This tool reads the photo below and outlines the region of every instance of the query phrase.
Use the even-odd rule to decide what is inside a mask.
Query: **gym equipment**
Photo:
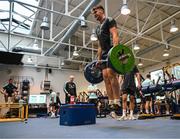
[[[87,81],[93,84],[96,84],[102,82],[103,80],[102,70],[100,69],[101,68],[96,66],[97,61],[94,61],[90,63],[85,67],[84,74],[84,75]]]
[[[142,91],[143,94],[147,94],[152,93],[150,94],[158,92],[162,90],[162,86],[160,85],[151,85],[153,86],[142,87],[141,91]]]
[[[60,125],[67,125],[69,126],[78,125],[95,124],[96,122],[96,109],[94,105],[95,104],[69,104],[65,105],[62,105],[60,108]]]
[[[111,48],[108,54],[108,61],[113,70],[120,74],[124,74],[131,71],[134,67],[135,63],[135,59],[133,54],[130,48],[128,48],[128,47],[121,44],[115,47]]]
[[[144,93],[142,94],[153,93],[160,92],[169,91],[173,91],[179,89],[180,89],[180,80],[175,80],[171,82],[166,84],[160,85],[156,85],[145,87],[144,87],[140,90]]]
[[[21,95],[24,97],[25,96],[29,96],[30,87],[30,83],[29,80],[23,80],[22,85],[21,91]]]
[[[27,122],[28,116],[28,105],[25,103],[0,103],[0,107],[1,111],[3,109],[5,109],[9,111],[3,115],[0,116],[0,122],[19,122],[17,121],[25,122],[23,121]]]
[[[124,45],[121,44],[111,48],[108,54],[108,56],[107,60],[101,60],[101,62],[108,62],[108,64],[113,70],[119,74],[124,74],[131,71],[134,67],[135,63],[135,59],[133,54],[132,52],[129,48]],[[84,70],[84,75],[87,81],[93,84],[95,84],[99,83],[103,81],[102,71],[101,67],[96,65],[97,61],[93,61],[86,66]]]

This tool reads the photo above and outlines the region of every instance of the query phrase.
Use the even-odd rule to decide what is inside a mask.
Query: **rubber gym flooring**
[[[178,120],[172,120],[171,121],[169,117],[167,118],[161,118],[144,120],[126,121],[117,121],[113,119],[109,118],[97,118],[96,120],[96,124],[92,125],[70,126],[60,126],[59,123],[59,118],[54,119],[46,118],[36,118],[28,119],[28,123],[20,122],[18,122],[0,123],[0,138],[56,138],[84,138],[82,139],[89,138],[93,139],[98,138],[107,138],[111,139],[116,138],[171,138],[169,139],[176,138],[180,138],[180,121]]]

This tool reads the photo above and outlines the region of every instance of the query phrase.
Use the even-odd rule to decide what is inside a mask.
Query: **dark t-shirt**
[[[77,96],[76,93],[76,86],[74,82],[68,82],[65,84],[65,88],[68,93],[73,96]]]
[[[129,89],[133,91],[135,91],[136,87],[135,80],[135,74],[138,73],[139,73],[139,71],[137,67],[138,66],[134,66],[134,67],[132,71],[125,74],[124,75],[124,80],[122,86],[122,90],[125,90],[123,91],[128,90],[129,90]]]
[[[10,84],[8,84],[2,88],[7,91],[5,92],[9,94],[7,95],[13,95],[11,94],[15,92],[13,91],[17,89],[17,87],[12,84],[8,83]]]
[[[106,59],[107,57],[107,55],[109,51],[113,46],[112,41],[111,42],[112,38],[110,32],[110,28],[115,27],[117,27],[116,21],[114,19],[110,18],[106,18],[101,25],[97,26],[96,31],[96,33],[98,37],[99,43],[100,41],[100,46],[102,49],[102,59]]]

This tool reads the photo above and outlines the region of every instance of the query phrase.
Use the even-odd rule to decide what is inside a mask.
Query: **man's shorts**
[[[50,106],[56,106],[56,103],[50,103]]]
[[[135,92],[136,94],[135,89],[127,88],[122,88],[123,95],[124,94],[128,94],[134,96],[135,96]]]
[[[147,101],[151,101],[152,97],[150,96],[145,96],[145,100]]]

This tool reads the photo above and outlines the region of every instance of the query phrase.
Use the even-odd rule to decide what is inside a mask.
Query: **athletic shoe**
[[[123,116],[125,115],[121,116],[122,117],[116,119],[119,121],[121,121],[128,120],[127,116]]]
[[[114,109],[114,104],[109,104],[108,106],[108,110],[111,111],[115,110]]]
[[[136,120],[136,119],[133,115],[129,117],[129,120]]]
[[[117,113],[116,115],[115,111],[111,111],[109,115],[114,119],[118,118],[117,117]]]
[[[53,114],[52,112],[51,117],[51,118],[55,118],[56,117],[54,112]]]
[[[114,110],[116,111],[120,111],[121,107],[117,104],[113,104]]]

